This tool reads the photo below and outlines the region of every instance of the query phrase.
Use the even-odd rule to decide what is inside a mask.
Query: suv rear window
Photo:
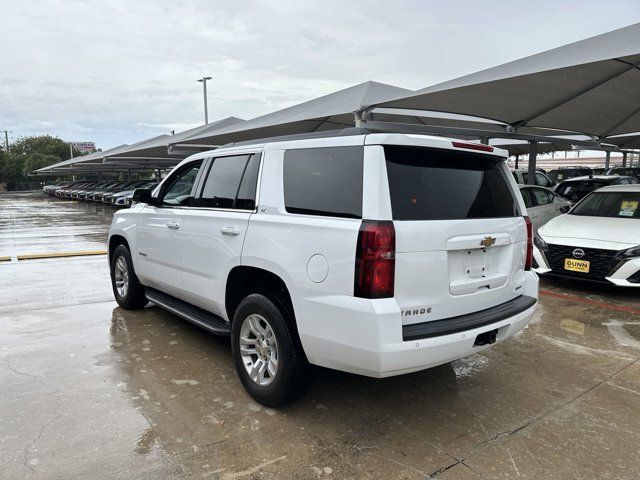
[[[349,146],[347,147],[330,147],[287,150],[284,154],[284,169],[283,173],[285,208],[288,213],[353,218],[362,218],[363,158],[364,150],[362,146]]]
[[[394,220],[432,220],[507,217],[518,216],[518,206],[499,161],[494,157],[485,155],[448,150],[419,147],[384,146],[392,209]]]

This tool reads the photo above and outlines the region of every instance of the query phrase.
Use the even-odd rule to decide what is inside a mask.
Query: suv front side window
[[[163,206],[184,206],[189,204],[193,198],[193,193],[195,181],[202,164],[202,159],[184,166],[170,177],[167,184],[163,189],[161,201]]]
[[[197,207],[253,210],[255,206],[255,199],[260,156],[256,154],[249,155],[245,154],[232,156],[215,158],[210,168],[200,198]]]

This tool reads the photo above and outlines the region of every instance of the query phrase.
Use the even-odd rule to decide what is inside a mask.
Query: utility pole
[[[73,144],[71,143],[69,143],[70,153],[70,159],[73,159],[74,158],[73,153]]]
[[[208,115],[207,94],[207,84],[206,86],[207,81],[212,79],[212,77],[207,76],[197,80],[199,82],[203,83],[204,108],[205,124],[206,126],[208,123]]]
[[[6,130],[4,130],[5,144],[5,150],[8,151],[9,149],[8,131]]]

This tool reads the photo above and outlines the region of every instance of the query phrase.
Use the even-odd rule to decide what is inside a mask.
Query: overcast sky
[[[416,89],[640,21],[639,0],[617,1],[446,1],[307,1],[123,0],[0,0],[0,130],[9,129],[12,137],[49,133],[66,140],[95,141],[102,149],[200,125],[203,121],[202,86],[195,80],[205,74],[215,78],[209,83],[209,119],[213,120],[232,115],[248,119],[371,79]]]

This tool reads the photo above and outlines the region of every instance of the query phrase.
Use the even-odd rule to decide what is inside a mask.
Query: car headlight
[[[619,252],[617,256],[624,258],[640,257],[640,246],[635,246],[623,251]]]
[[[536,247],[543,251],[545,251],[548,249],[548,245],[546,243],[538,233],[537,231],[534,236],[534,243]]]

